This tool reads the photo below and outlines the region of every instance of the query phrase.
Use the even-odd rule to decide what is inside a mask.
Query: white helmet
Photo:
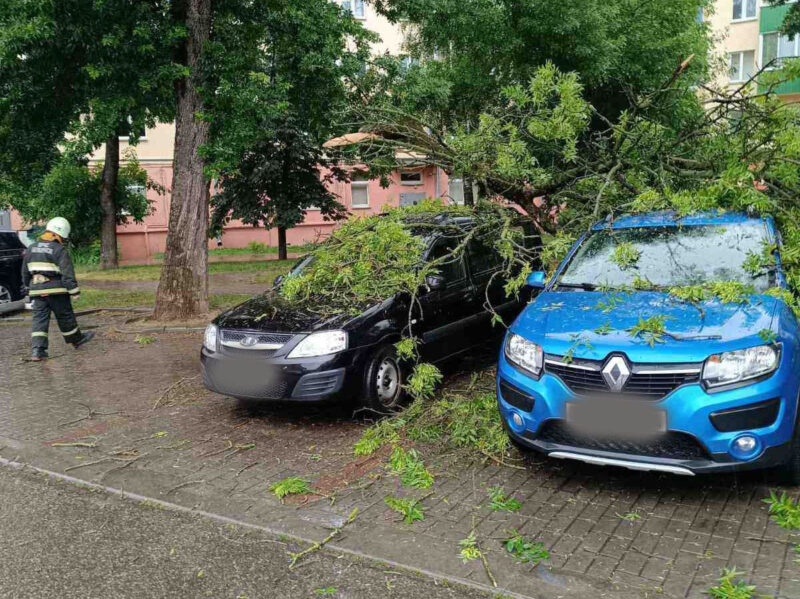
[[[47,222],[46,231],[54,233],[64,239],[68,239],[71,231],[70,223],[64,218],[60,217],[56,217]]]

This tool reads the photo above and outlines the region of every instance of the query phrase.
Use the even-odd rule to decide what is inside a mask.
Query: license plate
[[[619,437],[643,437],[655,435],[666,431],[666,411],[657,409],[651,406],[631,400],[590,399],[582,402],[567,402],[566,407],[566,419],[568,424],[582,432],[597,435]]]

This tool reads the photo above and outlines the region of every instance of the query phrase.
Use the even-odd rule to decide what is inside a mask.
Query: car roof
[[[681,216],[674,211],[661,211],[633,215],[625,215],[613,220],[608,220],[595,224],[592,230],[638,228],[649,227],[723,225],[742,223],[760,223],[764,220],[759,217],[750,216],[744,213],[740,212],[705,211],[686,216]]]

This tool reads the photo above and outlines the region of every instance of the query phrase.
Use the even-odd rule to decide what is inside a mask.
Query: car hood
[[[759,333],[771,327],[778,300],[770,296],[754,295],[749,304],[726,304],[713,300],[694,305],[659,292],[606,293],[602,292],[559,291],[542,293],[525,309],[511,328],[514,332],[542,345],[546,353],[564,355],[570,352],[575,358],[602,359],[612,352],[624,352],[633,362],[700,362],[711,354],[765,343]],[[659,315],[666,316],[666,332],[663,341],[652,345],[643,337],[634,338],[629,331],[641,320]]]
[[[313,305],[300,307],[295,303],[291,303],[282,298],[277,291],[271,290],[264,294],[255,297],[219,315],[213,322],[221,328],[293,333],[343,327],[353,316],[343,314],[332,316],[321,310],[317,311]]]

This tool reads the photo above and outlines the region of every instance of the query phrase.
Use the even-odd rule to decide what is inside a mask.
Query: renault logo
[[[241,345],[245,347],[250,347],[254,346],[258,342],[258,338],[254,336],[246,336],[240,341],[240,345]]]
[[[631,372],[626,360],[620,356],[613,356],[606,364],[602,371],[603,378],[611,391],[618,392],[622,390],[630,377]]]

